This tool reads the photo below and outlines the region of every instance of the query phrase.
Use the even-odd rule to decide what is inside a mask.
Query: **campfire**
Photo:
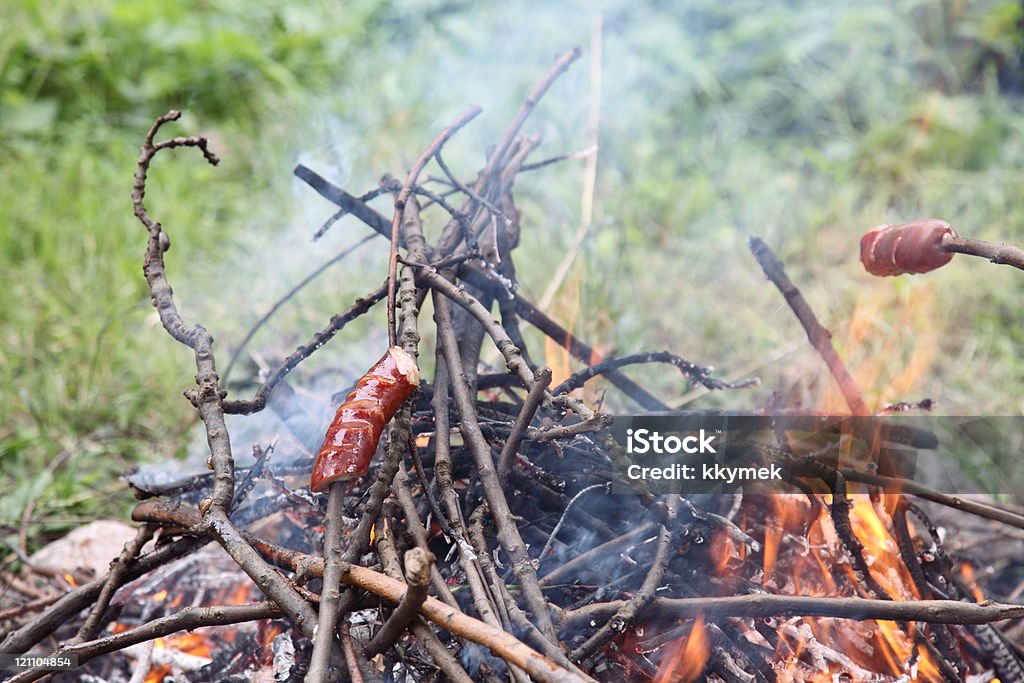
[[[879,416],[927,410],[925,402],[873,410],[810,306],[765,241],[751,238],[752,261],[778,289],[838,386],[843,409],[744,403],[742,391],[757,379],[729,382],[675,351],[646,351],[606,357],[523,295],[516,277],[515,249],[541,229],[521,221],[513,194],[519,174],[544,172],[593,151],[537,159],[540,139],[522,132],[537,103],[580,54],[572,49],[538,82],[472,181],[444,162],[444,145],[481,112],[471,107],[430,143],[401,181],[388,176],[366,194],[353,195],[304,165],[294,174],[338,208],[321,235],[345,215],[354,216],[391,243],[379,280],[265,376],[251,399],[227,395],[218,372],[220,353],[206,327],[182,317],[164,264],[174,226],[163,227],[143,203],[154,157],[171,148],[195,148],[213,165],[219,160],[204,137],[159,137],[180,114],[161,116],[145,138],[134,181],[134,212],[148,232],[143,270],[164,329],[195,353],[196,386],[185,392],[205,426],[209,470],[166,482],[142,471],[127,478],[140,500],[132,515],[139,531],[104,575],[9,615],[0,652],[74,657],[78,670],[56,673],[53,680],[142,681],[276,680],[589,681],[916,681],[940,683],[1024,680],[1020,623],[1024,606],[986,600],[971,563],[948,548],[954,529],[934,518],[944,507],[997,528],[1024,529],[1024,514],[986,500],[943,493],[913,478],[905,455],[943,447],[929,430]],[[964,238],[942,220],[873,229],[860,245],[864,267],[877,276],[924,273],[967,253],[1024,269],[1024,251]],[[337,412],[325,423],[297,397],[292,372],[315,354],[330,354],[348,324],[365,314],[387,319],[388,345],[365,353],[368,371],[350,386],[334,386],[316,399]],[[702,487],[629,474],[642,469],[622,430],[685,421],[679,473],[709,451],[731,479]],[[661,364],[692,387],[733,393],[736,411],[675,411],[623,371],[638,364]],[[586,383],[602,377],[641,411],[612,417]],[[254,443],[232,442],[226,415],[245,416],[254,423],[271,414]],[[35,681],[51,672],[44,666],[21,669],[10,680]],[[530,348],[522,331],[530,325],[546,337],[544,348]],[[236,455],[252,447],[252,465],[236,466]],[[390,197],[391,216],[377,209]]]

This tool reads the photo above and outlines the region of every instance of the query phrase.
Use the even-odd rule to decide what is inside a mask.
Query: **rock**
[[[72,531],[65,536],[47,545],[32,555],[30,559],[34,565],[42,569],[49,569],[59,573],[74,573],[82,570],[94,577],[101,576],[107,572],[111,561],[118,557],[122,551],[124,544],[136,537],[136,528],[122,522],[111,520],[97,520]]]

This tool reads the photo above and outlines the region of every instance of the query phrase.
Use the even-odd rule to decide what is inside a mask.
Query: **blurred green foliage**
[[[552,89],[527,128],[544,135],[546,155],[585,147],[592,18],[603,18],[601,145],[594,223],[552,313],[575,322],[580,335],[622,352],[665,347],[731,375],[762,374],[763,392],[713,396],[710,405],[755,405],[775,389],[792,398],[819,368],[794,321],[744,249],[747,234],[760,234],[777,249],[877,402],[932,396],[946,412],[1020,414],[1024,409],[1023,278],[973,259],[923,278],[879,281],[862,274],[856,259],[858,236],[870,225],[936,215],[977,237],[1024,243],[1024,149],[1021,4],[1012,1],[734,2],[404,3],[401,8],[375,0],[294,4],[224,0],[46,2],[14,0],[0,11],[0,524],[11,543],[30,502],[33,545],[84,516],[120,513],[128,502],[115,476],[131,465],[183,453],[194,417],[180,394],[192,375],[190,355],[167,339],[153,317],[140,271],[143,236],[127,202],[138,144],[154,117],[172,107],[187,113],[171,134],[206,133],[225,163],[213,170],[187,150],[158,160],[147,199],[171,234],[170,273],[186,314],[211,326],[224,354],[289,285],[365,231],[348,218],[315,246],[307,238],[332,209],[289,179],[293,162],[303,160],[359,193],[386,172],[400,173],[452,114],[477,101],[487,112],[448,147],[449,161],[469,178],[527,89],[561,50],[580,43],[585,57]],[[538,298],[576,231],[582,168],[568,164],[523,177],[518,186],[525,229],[518,264],[525,291]],[[271,358],[302,341],[340,306],[380,280],[380,244],[303,295],[253,342]],[[681,397],[689,388],[667,373],[640,368],[630,371],[664,396]],[[361,357],[358,341],[384,328],[370,320],[355,327],[335,354]]]

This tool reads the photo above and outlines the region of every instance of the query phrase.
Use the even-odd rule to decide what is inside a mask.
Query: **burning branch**
[[[707,598],[655,598],[641,615],[646,618],[691,619],[702,616],[708,619],[726,617],[821,616],[855,620],[882,620],[950,624],[983,624],[1024,617],[1024,605],[1011,605],[987,601],[982,604],[949,600],[924,600],[900,601],[853,597],[845,598],[823,598],[793,595],[755,594]],[[564,630],[573,628],[594,619],[608,618],[630,602],[619,600],[603,603],[594,603],[563,613],[558,627]]]

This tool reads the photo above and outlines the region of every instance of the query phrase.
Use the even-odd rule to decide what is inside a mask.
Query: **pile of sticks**
[[[647,411],[668,407],[620,371],[637,363],[670,363],[689,381],[711,389],[735,389],[703,367],[666,351],[603,359],[519,293],[513,258],[521,227],[512,192],[517,176],[570,155],[528,164],[540,138],[521,134],[524,123],[549,88],[580,54],[572,49],[536,85],[472,182],[460,181],[441,156],[444,144],[480,112],[470,108],[427,147],[402,182],[387,176],[372,192],[355,197],[302,165],[294,173],[346,214],[353,215],[391,242],[387,281],[351,305],[276,367],[249,400],[228,399],[216,369],[213,338],[204,327],[181,318],[163,265],[170,238],[144,207],[147,174],[157,153],[176,147],[197,147],[211,165],[219,162],[203,137],[178,137],[157,141],[157,133],[180,114],[162,115],[146,136],[133,185],[134,212],[149,233],[143,269],[162,324],[171,337],[195,351],[196,386],[185,393],[205,425],[212,472],[185,487],[202,494],[194,505],[172,487],[134,509],[140,533],[111,565],[109,573],[37,608],[0,642],[0,653],[26,653],[72,621],[78,629],[55,650],[81,662],[184,629],[281,618],[311,647],[290,673],[290,680],[373,680],[384,671],[443,680],[583,681],[655,676],[659,649],[688,633],[696,617],[710,620],[710,652],[700,670],[712,681],[772,680],[780,640],[763,618],[785,615],[896,621],[950,682],[989,669],[1005,680],[1024,680],[1020,654],[988,623],[1024,617],[1024,605],[969,602],[936,533],[912,538],[904,516],[928,520],[920,507],[903,500],[892,518],[902,560],[912,571],[922,600],[895,600],[873,580],[863,547],[850,529],[848,481],[884,486],[880,475],[842,470],[793,454],[784,444],[763,450],[763,459],[828,485],[830,514],[856,576],[846,593],[832,597],[802,597],[755,590],[751,572],[740,571],[728,583],[713,575],[710,540],[719,534],[744,547],[751,567],[761,566],[765,525],[742,528],[733,520],[756,499],[656,495],[641,484],[613,500],[606,490],[627,456],[609,432],[610,418],[572,394],[588,380],[601,374]],[[351,322],[385,301],[390,340],[417,359],[432,351],[434,373],[389,424],[375,476],[328,496],[282,491],[283,501],[325,519],[326,535],[297,550],[244,528],[240,510],[255,480],[268,477],[264,456],[250,469],[236,469],[225,416],[258,413],[288,386],[285,377]],[[129,583],[210,543],[219,544],[266,598],[255,604],[188,607],[115,634],[104,634],[117,591]],[[855,415],[866,415],[863,400],[810,309],[765,243],[755,240],[751,247],[768,276],[779,286],[841,385]],[[550,370],[534,363],[520,329],[525,321],[558,343],[588,367],[553,388]],[[1010,510],[955,498],[908,483],[905,492],[1024,530],[1024,516]],[[492,343],[506,362],[508,373],[479,374],[481,351]],[[380,616],[380,627],[357,633],[352,617],[371,606]],[[445,191],[435,191],[419,178],[431,161],[441,169]],[[424,231],[424,212],[444,213],[444,227],[431,242]],[[379,195],[392,195],[394,211],[390,219],[370,206]],[[433,324],[437,342],[433,350],[421,348],[421,328]],[[428,296],[435,314],[431,324],[418,315]],[[11,680],[38,680],[47,672],[29,669]],[[767,644],[755,646],[747,634],[753,622]],[[643,643],[629,638],[642,623],[649,625]],[[503,389],[502,399],[481,399],[481,390]],[[142,551],[159,531],[160,544]]]

